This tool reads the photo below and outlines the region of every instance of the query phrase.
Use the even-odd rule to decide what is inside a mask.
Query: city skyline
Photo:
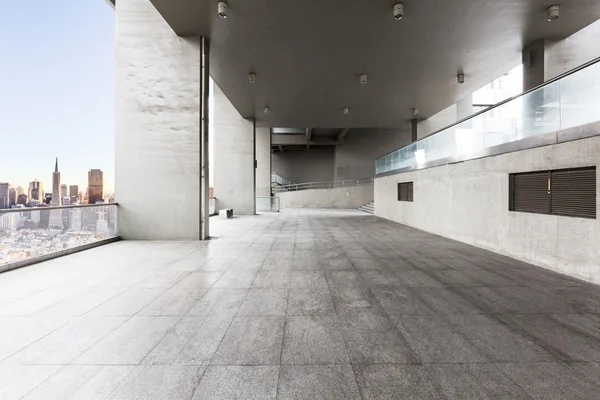
[[[3,152],[0,162],[0,181],[25,188],[36,178],[43,183],[47,193],[51,188],[54,157],[61,159],[61,181],[69,185],[77,185],[81,188],[87,188],[87,174],[90,169],[103,169],[105,192],[114,193],[114,87],[115,77],[114,10],[104,1],[66,0],[56,3],[39,0],[29,0],[25,2],[7,2],[0,14],[0,34],[6,38],[14,37],[17,31],[19,40],[0,40],[3,61],[0,67],[0,86],[4,95],[0,98],[0,130]],[[28,29],[21,29],[26,20]]]

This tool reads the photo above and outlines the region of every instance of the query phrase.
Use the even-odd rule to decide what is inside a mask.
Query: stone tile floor
[[[495,254],[357,212],[310,210],[238,218],[226,221],[212,219],[217,239],[207,242],[148,242],[124,241],[0,275],[0,399],[344,399],[600,399],[600,287]]]

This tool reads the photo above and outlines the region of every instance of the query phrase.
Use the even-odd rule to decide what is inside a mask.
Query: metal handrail
[[[488,112],[516,99],[524,96],[541,88],[549,85],[566,77],[582,70],[588,67],[600,62],[600,56],[571,70],[548,80],[543,83],[528,90],[511,97],[482,110],[457,121],[429,134],[421,138],[415,142],[411,142],[405,146],[395,149],[376,158],[378,160],[388,155],[427,138],[472,119],[480,115]]]
[[[362,179],[352,179],[336,181],[324,182],[314,182],[296,183],[273,188],[273,192],[281,192],[294,191],[316,189],[329,189],[347,187],[353,187],[358,186],[362,184],[366,184],[373,183],[374,178],[364,178]]]
[[[14,213],[25,212],[42,211],[61,210],[65,209],[86,208],[92,207],[113,206],[118,206],[118,203],[98,203],[96,204],[79,204],[62,206],[44,207],[32,207],[18,208],[4,209],[0,210],[0,214]]]

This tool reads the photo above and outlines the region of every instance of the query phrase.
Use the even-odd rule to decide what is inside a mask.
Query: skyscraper
[[[98,169],[93,169],[88,172],[88,204],[95,204],[99,200],[103,200],[103,172]]]
[[[56,158],[55,166],[55,170],[53,173],[53,177],[52,198],[51,205],[54,206],[60,206],[61,204],[61,198],[60,189],[61,185],[60,180],[60,173],[58,170],[58,158]]]
[[[0,209],[5,209],[9,208],[9,183],[0,183]]]
[[[66,184],[61,184],[60,189],[60,191],[61,199],[65,199],[64,198],[69,196],[68,192],[68,188]],[[64,200],[63,203],[64,205]]]
[[[78,200],[78,185],[70,185],[69,188],[70,203],[73,204],[77,202]]]
[[[43,183],[38,181],[37,179],[33,179],[35,180],[29,183],[29,188],[28,195],[29,201],[35,200],[41,202],[43,201],[44,196],[43,187]]]
[[[17,190],[13,187],[9,185],[9,208],[12,208],[16,203],[17,205]]]

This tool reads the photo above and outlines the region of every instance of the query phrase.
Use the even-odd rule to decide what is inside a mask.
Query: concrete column
[[[208,39],[202,37],[201,42],[201,132],[201,141],[200,145],[201,151],[200,159],[201,167],[201,186],[200,201],[201,205],[200,216],[201,220],[200,233],[200,240],[208,240],[210,236],[209,222],[210,224],[210,179],[209,162],[210,158],[209,153],[209,118],[210,112],[209,108],[210,78],[210,48]]]
[[[115,181],[117,200],[120,205],[118,212],[119,235],[126,239],[180,239],[197,240],[200,236],[200,106],[200,77],[201,53],[200,38],[179,38],[148,0],[118,0],[116,6],[116,86]]]
[[[256,196],[271,196],[271,137],[270,128],[256,128]]]
[[[523,50],[523,89],[526,91],[592,60],[600,56],[600,41],[596,38],[600,37],[600,19],[567,38],[559,41],[541,40],[535,42],[527,46]]]
[[[254,165],[255,157],[255,129],[253,120],[243,118],[237,111],[215,82],[214,87],[214,135],[215,139],[214,150],[215,163],[214,168],[214,195],[216,199],[217,209],[234,208],[234,214],[247,215],[255,214],[255,169]]]
[[[545,40],[541,39],[525,47],[522,52],[523,74],[523,90],[526,91],[542,84],[545,80],[545,57],[546,47]]]

